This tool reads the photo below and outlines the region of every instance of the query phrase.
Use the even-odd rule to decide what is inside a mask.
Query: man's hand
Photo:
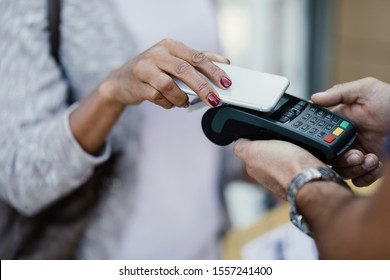
[[[358,127],[358,138],[353,148],[335,162],[334,169],[346,179],[351,179],[356,186],[365,186],[370,184],[382,176],[383,170],[383,165],[381,161],[382,148],[385,141],[390,121],[390,85],[373,78],[366,78],[359,80],[337,85],[324,92],[318,93],[312,96],[313,103],[322,106],[334,106],[332,111],[352,121]]]
[[[280,198],[286,199],[287,189],[289,184],[293,178],[295,176],[304,169],[312,167],[327,166],[305,150],[293,144],[287,142],[275,140],[270,140],[266,141],[262,140],[256,141],[251,141],[244,139],[239,139],[234,144],[234,154],[246,163],[247,173],[263,186],[268,188],[272,192]]]

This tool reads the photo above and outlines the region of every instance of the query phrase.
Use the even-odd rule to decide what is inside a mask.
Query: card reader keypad
[[[279,120],[281,122],[292,127],[294,129],[298,129],[303,132],[329,144],[330,144],[337,140],[338,137],[342,135],[345,130],[349,127],[350,123],[344,120],[337,116],[319,108],[312,106],[306,102],[301,101],[292,108],[287,111]],[[306,104],[308,105],[306,109]]]
[[[285,123],[286,123],[296,118],[305,108],[307,104],[308,103],[304,101],[300,101],[287,111],[284,114],[279,120],[280,122]]]

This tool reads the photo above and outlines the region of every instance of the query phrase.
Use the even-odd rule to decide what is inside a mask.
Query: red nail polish
[[[222,85],[226,88],[230,87],[232,85],[232,81],[228,78],[224,76],[223,76],[220,81]]]
[[[220,98],[216,95],[213,93],[209,93],[207,97],[208,102],[209,102],[212,107],[216,107],[220,102]]]

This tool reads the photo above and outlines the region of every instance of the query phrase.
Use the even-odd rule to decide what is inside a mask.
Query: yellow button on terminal
[[[332,134],[336,136],[339,136],[345,131],[341,128],[339,127],[335,129]]]

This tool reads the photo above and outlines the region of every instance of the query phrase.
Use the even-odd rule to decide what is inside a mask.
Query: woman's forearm
[[[112,93],[115,89],[108,84],[104,82],[99,86],[82,101],[78,107],[74,110],[70,116],[70,126],[75,138],[83,149],[88,153],[94,155],[98,154],[102,148],[108,135],[125,108],[125,106],[114,99]]]

